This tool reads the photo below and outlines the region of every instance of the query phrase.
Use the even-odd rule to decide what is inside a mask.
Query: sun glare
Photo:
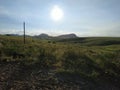
[[[57,5],[55,6],[54,6],[51,12],[51,16],[54,21],[58,21],[62,19],[63,15],[63,12],[61,8],[60,9]]]

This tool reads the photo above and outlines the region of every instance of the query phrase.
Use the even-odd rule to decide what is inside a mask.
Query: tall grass
[[[37,67],[47,68],[50,67],[57,67],[59,72],[59,70],[66,72],[73,73],[77,73],[84,76],[96,79],[98,79],[101,77],[105,77],[111,80],[115,81],[116,79],[119,80],[120,76],[120,45],[116,44],[118,45],[100,46],[86,46],[86,42],[84,46],[80,44],[76,43],[77,44],[73,44],[58,42],[51,43],[52,41],[51,42],[46,40],[41,40],[30,38],[30,37],[26,39],[26,44],[23,44],[23,38],[21,37],[2,36],[0,36],[0,37],[0,61],[10,62],[13,61],[19,61],[25,63],[25,64],[34,65]]]

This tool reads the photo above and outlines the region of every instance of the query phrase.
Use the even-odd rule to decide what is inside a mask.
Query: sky
[[[120,37],[120,0],[0,0],[0,34],[23,34],[23,23],[25,20],[26,24],[26,34],[31,35],[38,35],[42,33],[46,33],[50,35],[57,36],[55,35],[74,33],[80,37],[93,36],[105,36],[116,37]],[[59,21],[54,21],[51,17],[51,12],[54,6],[58,6],[63,12],[64,13],[63,18]]]

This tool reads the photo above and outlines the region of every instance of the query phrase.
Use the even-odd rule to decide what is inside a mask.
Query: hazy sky
[[[119,36],[120,38],[120,0],[0,0],[0,34],[7,33],[22,34],[22,24],[24,20],[26,23],[26,30],[27,34],[36,35],[36,34],[45,33],[52,35],[56,35],[70,33],[75,33],[80,36]],[[56,5],[63,10],[64,14],[64,16],[61,20],[57,22],[53,20],[52,19],[50,15],[52,8]]]

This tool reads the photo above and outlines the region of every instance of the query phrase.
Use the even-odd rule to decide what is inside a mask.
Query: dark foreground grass
[[[35,39],[30,37],[26,39],[26,44],[23,44],[23,39],[22,37],[4,36],[0,36],[0,56],[1,68],[12,67],[12,69],[8,69],[8,71],[13,70],[13,72],[15,72],[11,77],[17,74],[17,70],[20,75],[16,76],[20,78],[18,81],[24,76],[26,78],[33,79],[31,75],[35,73],[35,77],[39,77],[36,75],[41,69],[44,76],[47,74],[44,75],[43,72],[51,73],[49,70],[53,70],[52,74],[55,76],[51,79],[56,79],[59,81],[54,81],[58,84],[57,82],[60,82],[65,84],[69,86],[70,82],[73,84],[77,85],[79,85],[74,87],[83,86],[84,86],[84,88],[80,87],[84,90],[90,90],[90,88],[93,90],[106,90],[109,88],[114,88],[114,90],[118,90],[120,89],[119,84],[120,86],[120,44],[116,43],[118,44],[113,43],[113,39],[108,38],[104,40],[99,38],[88,39],[88,37],[84,44],[84,42],[80,43],[71,43],[59,42],[44,40]],[[105,45],[98,44],[100,45],[96,44],[92,45],[93,42],[98,43],[100,41],[99,43],[105,43],[103,44]],[[19,72],[20,67],[23,71],[24,73],[21,77],[21,71]],[[111,40],[112,43],[108,44],[105,44],[106,41],[110,41]],[[38,85],[42,82],[37,81]],[[115,42],[117,40],[118,42],[118,38],[116,39],[114,38]],[[88,42],[89,44],[91,39],[91,44],[87,45]],[[31,84],[35,87],[37,87],[35,83],[35,85]],[[46,78],[49,77],[48,73],[46,77]],[[22,78],[22,82],[26,82],[23,80]],[[63,89],[62,86],[63,86],[62,84],[61,89],[59,90]],[[4,81],[5,83],[4,79],[0,79]],[[2,71],[1,69],[1,73],[3,73]],[[13,80],[17,80],[16,78]],[[82,84],[82,83],[82,82],[86,84]],[[74,88],[72,87],[72,89],[76,89]],[[36,89],[34,90],[38,90],[40,89]],[[9,72],[8,75],[9,77]],[[51,89],[53,88],[52,86]]]

